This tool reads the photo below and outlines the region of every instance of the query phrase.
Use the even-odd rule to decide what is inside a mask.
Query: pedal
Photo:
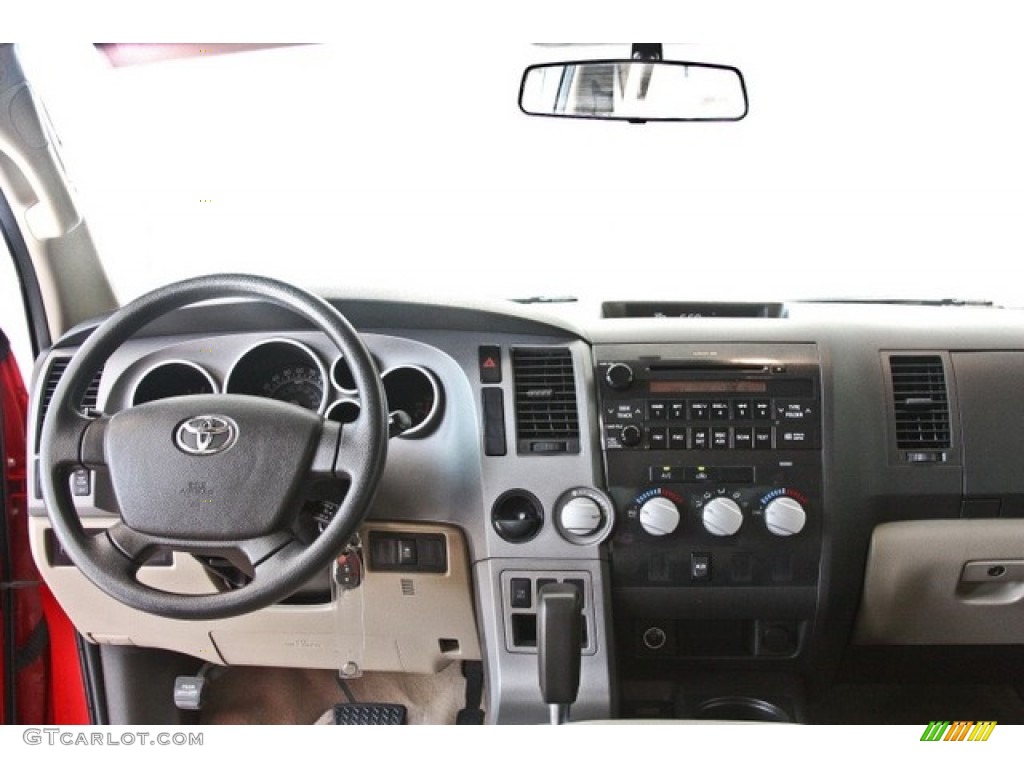
[[[406,707],[402,705],[375,703],[356,703],[354,704],[338,704],[333,707],[333,724],[338,725],[406,725]]]
[[[173,689],[173,700],[177,709],[185,711],[198,711],[202,709],[205,701],[208,684],[213,682],[225,672],[225,668],[213,665],[208,663],[203,665],[197,674],[193,676],[179,676],[175,679]]]

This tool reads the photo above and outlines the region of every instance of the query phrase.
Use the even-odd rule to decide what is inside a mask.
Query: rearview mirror
[[[748,104],[744,80],[739,70],[729,66],[673,61],[624,59],[551,63],[535,65],[525,69],[520,89],[519,104],[525,114],[542,116],[637,121],[735,121],[747,116]]]

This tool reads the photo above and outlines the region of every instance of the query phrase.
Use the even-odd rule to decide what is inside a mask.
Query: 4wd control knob
[[[605,373],[605,379],[608,386],[617,391],[623,391],[629,389],[634,380],[634,373],[632,369],[628,364],[622,363],[613,363],[607,369]]]
[[[664,536],[670,534],[678,527],[680,520],[680,514],[676,505],[667,498],[659,496],[647,500],[639,509],[639,520],[642,527],[647,533],[656,536]]]
[[[559,515],[559,521],[563,529],[568,533],[575,536],[583,537],[592,535],[601,528],[605,521],[603,513],[597,502],[584,496],[579,496],[568,500],[561,508]]]
[[[709,501],[704,507],[702,514],[703,523],[706,530],[716,536],[726,537],[734,535],[742,526],[744,518],[739,505],[731,499],[724,497],[718,497]]]
[[[770,532],[778,536],[790,536],[799,533],[804,527],[806,523],[806,513],[802,505],[797,500],[787,496],[781,496],[771,501],[765,508],[764,513],[765,524]]]

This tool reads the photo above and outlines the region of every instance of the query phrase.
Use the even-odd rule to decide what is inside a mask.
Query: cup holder
[[[792,722],[792,718],[784,709],[766,700],[736,696],[725,696],[705,700],[698,705],[694,714],[695,718],[713,720],[734,721]]]

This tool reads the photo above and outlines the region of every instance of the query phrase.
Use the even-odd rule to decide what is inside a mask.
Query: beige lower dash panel
[[[216,663],[309,668],[339,669],[356,658],[361,670],[435,673],[457,660],[481,658],[466,543],[460,530],[450,526],[426,524],[369,523],[361,531],[362,540],[367,542],[370,530],[444,535],[448,554],[448,569],[443,573],[378,573],[367,567],[357,596],[319,605],[277,605],[235,618],[211,621],[184,621],[161,618],[122,605],[99,590],[73,566],[56,566],[47,560],[45,542],[48,520],[32,517],[29,528],[34,555],[48,584],[80,632],[95,643],[164,648]],[[155,587],[181,593],[211,591],[212,585],[203,568],[189,556],[175,555],[172,568],[142,568],[139,578]]]
[[[449,566],[445,573],[401,573],[372,571],[364,551],[364,578],[355,595],[343,595],[330,608],[334,630],[304,632],[293,624],[293,631],[282,632],[279,626],[265,631],[255,627],[216,630],[212,636],[218,650],[228,664],[260,664],[341,669],[352,664],[365,671],[388,671],[433,674],[457,660],[481,658],[465,541],[459,530],[448,526],[421,524],[379,523],[362,527],[361,540],[368,543],[371,531],[445,535]],[[300,617],[305,612],[300,608],[290,608]]]
[[[856,644],[926,645],[1021,644],[1024,637],[1024,519],[901,521],[879,525],[873,532],[865,574],[863,595],[855,632]]]

